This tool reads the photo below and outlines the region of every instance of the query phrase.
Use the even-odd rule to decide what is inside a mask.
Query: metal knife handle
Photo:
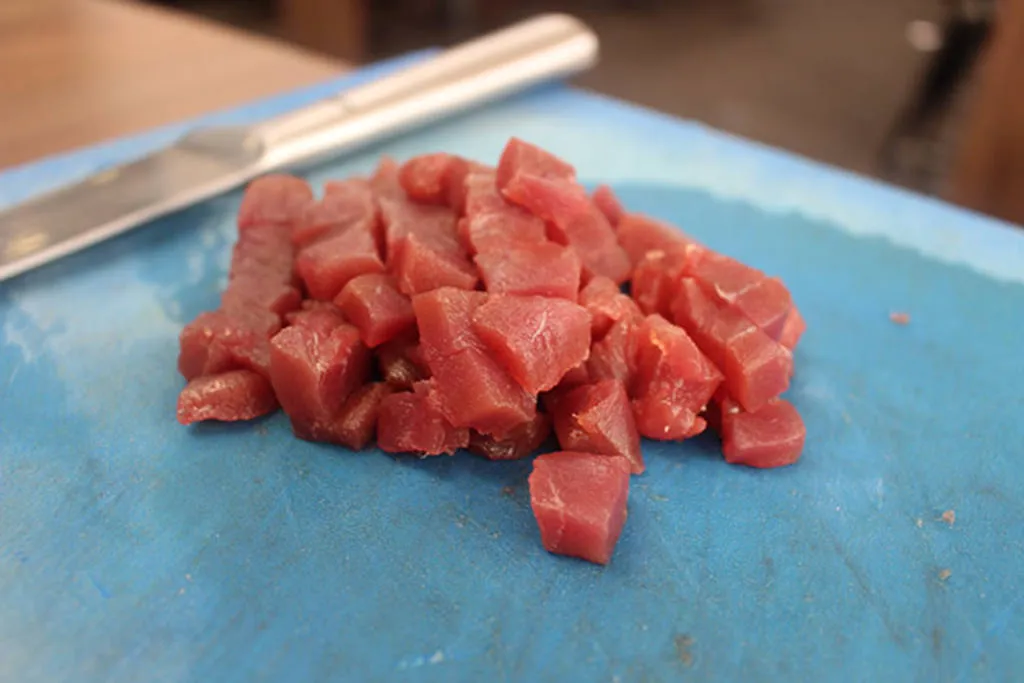
[[[565,14],[545,14],[447,50],[436,57],[308,108],[261,123],[255,128],[266,150],[260,166],[266,171],[312,162],[480,104],[543,81],[565,77],[584,70],[596,62],[598,51],[598,40],[594,33],[579,20]]]

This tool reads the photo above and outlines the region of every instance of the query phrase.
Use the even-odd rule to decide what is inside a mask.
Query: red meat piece
[[[501,249],[488,250],[477,254],[475,261],[487,291],[494,294],[510,294],[555,297],[576,301],[580,280],[581,266],[579,258],[573,250],[556,244],[544,242],[511,246]]]
[[[419,329],[422,350],[436,386],[441,410],[452,426],[472,428],[501,438],[517,426],[533,418],[535,411],[535,398],[521,388],[491,355],[472,328],[472,314],[486,300],[487,294],[451,288],[443,288],[413,297],[413,306]]]
[[[396,276],[398,288],[405,293],[411,295],[444,287],[453,287],[470,290],[475,288],[478,278],[476,269],[460,250],[440,246],[417,234],[409,234],[403,239],[401,247],[393,263],[392,269]]]
[[[587,362],[583,362],[566,372],[557,386],[556,391],[574,388],[582,385],[591,383],[591,379],[587,367]]]
[[[627,280],[632,268],[628,255],[618,244],[614,231],[606,218],[592,203],[583,188],[571,181],[549,178],[519,173],[504,187],[503,192],[509,200],[525,208],[548,223],[549,237],[558,243],[570,246],[578,252],[586,276],[603,275],[620,284]]]
[[[547,241],[545,222],[521,208],[506,201],[496,187],[493,173],[476,172],[467,176],[464,182],[465,192],[465,214],[458,227],[460,243],[472,254],[493,249],[502,249],[523,242],[537,243]]]
[[[386,383],[396,389],[405,390],[411,390],[414,383],[430,378],[430,373],[417,341],[415,338],[399,337],[388,342],[377,348],[376,354],[379,370]]]
[[[721,435],[723,443],[723,452],[726,462],[760,468],[772,468],[793,464],[799,459],[805,443],[806,428],[798,412],[793,405],[782,399],[773,399],[754,413],[743,411],[738,404],[728,399],[721,405]]]
[[[699,416],[723,380],[722,374],[700,350],[683,329],[670,323],[657,314],[647,318],[639,327],[637,333],[636,372],[633,379],[634,413],[640,434],[651,439],[666,440],[678,440],[694,436],[705,430],[705,421]]]
[[[351,394],[341,409],[339,414],[329,428],[333,436],[331,441],[355,450],[361,450],[372,441],[376,431],[381,405],[384,399],[395,391],[385,383],[376,382],[364,385]]]
[[[301,308],[286,315],[285,320],[290,325],[309,328],[323,336],[329,335],[333,330],[346,323],[346,319],[339,308],[332,302],[327,302],[312,300],[307,300],[302,302]]]
[[[205,375],[219,374],[234,369],[249,369],[269,377],[269,349],[268,340],[280,327],[280,318],[272,312],[253,308],[231,315],[223,311],[205,312],[184,327],[179,337],[180,347],[178,366],[180,373],[188,380]]]
[[[207,420],[228,421],[239,421],[250,420],[274,411],[279,407],[272,388],[266,377],[249,370],[234,370],[223,373],[203,376],[190,380],[179,396],[177,408],[177,420],[184,425]]]
[[[557,178],[571,181],[575,180],[575,169],[571,165],[552,154],[534,145],[512,136],[506,145],[500,157],[497,169],[496,182],[499,189],[504,189],[515,176],[522,173],[535,175],[544,178]]]
[[[301,305],[302,299],[301,292],[293,286],[276,283],[252,275],[239,277],[231,280],[222,295],[220,309],[230,316],[245,315],[251,310],[269,311],[279,317],[295,310]]]
[[[645,470],[640,444],[640,438],[625,387],[620,380],[606,380],[572,389],[563,394],[555,393],[548,395],[547,403],[553,422],[555,432],[563,449],[614,456],[621,456],[627,459],[634,474],[640,474]]]
[[[469,444],[469,431],[464,428],[453,428],[443,417],[434,393],[434,389],[429,382],[419,382],[413,392],[395,393],[384,398],[380,405],[377,429],[379,446],[383,451],[395,453],[411,452],[429,455],[451,454]]]
[[[462,213],[469,218],[491,213],[519,212],[529,215],[520,208],[508,203],[497,187],[494,173],[486,172],[474,172],[467,175],[464,180],[464,204]]]
[[[468,450],[490,460],[515,460],[527,457],[542,445],[550,434],[551,430],[550,420],[548,416],[538,412],[532,420],[514,429],[504,439],[498,439],[492,436],[473,431],[470,435]]]
[[[270,379],[281,406],[289,417],[295,434],[300,438],[313,441],[337,442],[335,425],[345,401],[354,390],[365,382],[368,374],[370,356],[355,327],[346,324],[338,327],[326,336],[308,327],[294,326],[283,329],[271,341],[270,364]]]
[[[256,280],[270,284],[290,285],[294,283],[293,263],[294,253],[289,236],[290,232],[287,224],[259,224],[248,227],[245,231],[240,233],[237,241],[233,248],[229,271],[229,286],[236,280],[244,279],[252,281]]]
[[[784,323],[778,339],[779,343],[791,350],[794,350],[806,329],[806,323],[795,304],[790,310]]]
[[[620,244],[628,254],[634,267],[638,265],[647,253],[651,251],[670,251],[694,242],[675,227],[643,215],[634,213],[625,215],[617,226],[617,235]]]
[[[404,200],[406,196],[399,179],[399,165],[392,157],[382,156],[369,182],[374,195],[378,200],[383,198]]]
[[[291,239],[295,245],[304,246],[327,234],[334,233],[353,227],[359,227],[373,235],[377,232],[378,217],[376,204],[370,184],[366,179],[354,178],[349,180],[328,182],[325,186],[324,196],[321,200],[307,203],[300,219],[293,228]]]
[[[237,224],[240,232],[262,224],[291,224],[298,219],[305,205],[313,199],[313,193],[308,183],[299,178],[281,174],[269,174],[256,179],[249,183],[244,193],[238,213]]]
[[[417,204],[406,199],[397,199],[389,197],[380,197],[379,202],[386,246],[385,251],[387,265],[392,266],[404,244],[405,238],[413,233],[424,243],[439,252],[457,254],[461,251],[456,232],[457,215],[447,207]]]
[[[688,263],[686,274],[695,279],[710,294],[738,311],[763,330],[771,339],[778,339],[792,304],[789,292],[778,279],[767,277],[760,271],[727,256],[706,250],[699,258],[693,259]]]
[[[555,387],[566,372],[583,362],[589,356],[590,342],[590,317],[586,310],[577,304],[558,298],[491,295],[472,315],[473,330],[515,380],[529,393],[537,394]]]
[[[620,201],[609,186],[602,184],[597,187],[592,196],[592,200],[595,205],[605,216],[613,227],[617,227],[620,221],[626,212]]]
[[[711,296],[692,278],[683,278],[680,283],[674,309],[676,323],[683,327],[700,348],[723,373],[727,390],[748,411],[755,412],[788,388],[793,366],[792,354],[788,349],[770,338],[758,327],[737,311]]]
[[[631,295],[643,312],[648,315],[656,313],[668,318],[672,318],[672,308],[679,282],[684,275],[691,261],[700,257],[705,250],[702,246],[692,243],[686,245],[670,247],[666,250],[649,250],[636,266],[633,273],[631,284]]]
[[[469,172],[481,167],[457,156],[441,153],[418,156],[409,160],[399,169],[399,180],[407,195],[418,202],[447,205],[458,212],[462,212],[465,196],[464,181]]]
[[[365,226],[353,225],[338,232],[327,236],[303,248],[296,259],[296,269],[303,281],[309,294],[312,298],[324,301],[332,301],[350,279],[362,274],[384,272],[384,265],[379,256],[374,236]]]
[[[622,381],[627,387],[631,386],[632,379],[636,364],[636,321],[632,319],[625,319],[614,323],[604,337],[592,344],[590,356],[586,364],[587,373],[591,382],[613,379]]]
[[[345,317],[358,328],[363,342],[370,348],[374,348],[415,327],[415,318],[409,298],[400,292],[391,276],[383,274],[368,274],[354,278],[348,282],[335,300]]]
[[[585,306],[591,317],[591,323],[592,335],[594,339],[600,339],[605,335],[614,323],[623,320],[638,322],[644,318],[643,314],[637,305],[631,298],[620,291],[619,286],[609,279],[602,276],[596,276],[589,281],[579,294],[579,303]]]
[[[630,472],[629,462],[625,458],[596,454],[573,452],[554,452],[535,458],[529,481],[532,508],[539,527],[543,546],[549,552],[580,558],[598,564],[607,564],[610,560],[626,519]]]
[[[461,219],[458,224],[459,240],[468,253],[473,254],[484,252],[502,251],[516,247],[522,243],[538,244],[547,242],[545,223],[536,217],[517,210],[517,212],[508,211],[484,213]]]

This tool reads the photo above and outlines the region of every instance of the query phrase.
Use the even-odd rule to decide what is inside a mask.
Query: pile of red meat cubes
[[[805,428],[793,405],[780,398],[793,375],[793,351],[805,324],[781,281],[700,245],[671,226],[625,210],[606,186],[589,195],[577,181],[573,166],[541,149],[513,137],[494,168],[446,154],[421,155],[400,166],[386,157],[372,176],[327,183],[319,200],[304,180],[275,174],[250,183],[240,208],[229,282],[218,310],[202,314],[181,332],[179,368],[188,382],[177,403],[179,422],[249,420],[283,407],[298,438],[363,449],[374,440],[382,451],[429,456],[465,449],[493,460],[522,459],[541,447],[553,431],[562,450],[536,457],[529,483],[533,508],[546,549],[600,563],[608,562],[625,521],[630,476],[644,472],[640,438],[679,441],[702,433],[709,425],[720,434],[726,462],[771,468],[795,462],[804,446]]]

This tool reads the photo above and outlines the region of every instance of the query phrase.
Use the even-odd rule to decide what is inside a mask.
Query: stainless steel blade
[[[295,167],[347,151],[486,102],[549,79],[567,76],[591,66],[597,59],[597,40],[592,31],[571,16],[555,14],[541,16],[447,50],[434,58],[306,108],[248,127],[195,130],[168,148],[0,212],[0,281],[108,238],[163,215],[232,189],[261,173]]]
[[[184,137],[175,145],[133,162],[112,168],[78,183],[46,194],[0,213],[0,281],[118,234],[144,222],[224,192],[244,181],[261,157],[262,150],[258,140],[245,141],[243,130],[203,131]]]

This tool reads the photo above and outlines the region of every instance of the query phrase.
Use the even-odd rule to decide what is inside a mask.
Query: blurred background
[[[939,192],[948,169],[966,93],[972,85],[970,65],[987,31],[993,2],[936,0],[578,0],[567,2],[528,0],[148,0],[241,28],[289,41],[301,47],[355,64],[429,46],[451,44],[530,14],[547,10],[568,10],[587,20],[603,38],[603,59],[598,68],[578,81],[582,86],[863,173],[926,192]]]

